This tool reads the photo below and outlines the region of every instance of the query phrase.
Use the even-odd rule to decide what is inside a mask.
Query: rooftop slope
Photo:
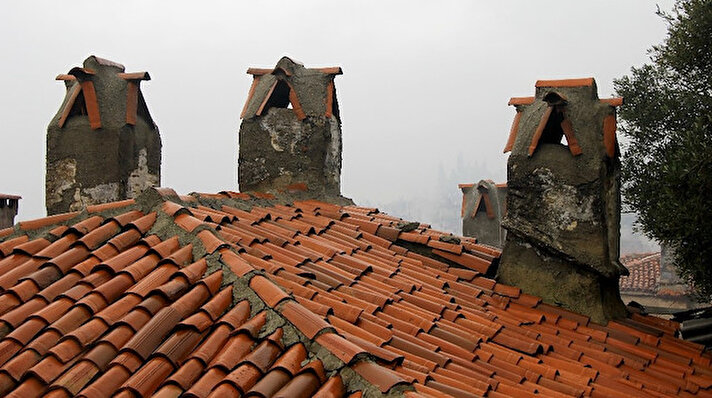
[[[169,190],[149,190],[137,199],[90,207],[85,211],[23,222],[0,233],[0,394],[15,397],[50,396],[129,396],[190,397],[225,396],[291,397],[396,396],[422,397],[587,396],[712,396],[711,357],[698,345],[674,338],[677,323],[638,315],[600,327],[585,317],[542,303],[539,299],[487,278],[500,253],[469,238],[455,238],[418,223],[409,223],[368,208],[305,200],[285,205],[288,199],[228,192],[179,197]]]
[[[641,292],[656,294],[661,274],[661,269],[660,264],[661,256],[660,251],[656,253],[642,254],[635,254],[622,257],[621,262],[629,271],[629,275],[621,277],[620,286],[621,290]]]

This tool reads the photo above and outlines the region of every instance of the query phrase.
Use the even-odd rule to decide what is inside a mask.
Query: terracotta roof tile
[[[268,279],[260,275],[255,275],[250,281],[250,286],[266,303],[270,307],[274,308],[282,301],[290,297],[274,283]]]
[[[79,212],[73,212],[67,213],[59,214],[39,219],[28,221],[23,221],[19,222],[19,226],[21,230],[25,231],[38,229],[44,227],[54,225],[68,220],[73,218],[79,214]]]
[[[396,385],[408,383],[404,379],[388,369],[382,367],[373,362],[367,361],[360,361],[352,366],[353,370],[369,382],[379,388],[381,392],[387,392]]]
[[[636,294],[640,294],[676,296],[682,296],[688,294],[688,289],[683,287],[672,289],[663,289],[661,282],[661,255],[658,251],[657,253],[648,253],[627,255],[621,258],[621,263],[629,270],[629,275],[620,278],[620,288],[622,292]]]
[[[614,107],[621,106],[623,103],[623,98],[621,97],[612,97],[614,98],[610,98],[600,99],[600,101]]]
[[[358,355],[366,352],[363,348],[342,337],[335,333],[324,333],[315,339],[317,342],[328,350],[346,364],[351,363],[354,358]]]
[[[7,256],[11,253],[21,253],[26,255],[31,256],[39,252],[49,246],[51,243],[49,240],[42,238],[35,239],[31,241],[28,241],[26,236],[22,236],[18,238],[4,243],[8,244],[3,251]]]
[[[577,79],[550,80],[538,80],[535,85],[536,88],[543,87],[572,87],[591,86],[593,83],[593,78],[581,78]]]
[[[330,325],[320,317],[316,315],[301,305],[294,301],[287,301],[282,308],[282,312],[283,316],[298,328],[301,332],[311,339],[315,337],[320,332],[330,327]]]
[[[28,242],[29,240],[28,236],[22,235],[17,237],[9,239],[1,243],[0,244],[0,253],[4,257],[8,256],[12,253],[14,248],[18,247],[18,246]],[[45,239],[41,240],[37,239],[35,240],[42,242],[43,246],[49,245],[50,242]],[[42,249],[38,249],[34,252],[41,250]],[[26,253],[30,255],[34,253]]]
[[[157,212],[153,212],[138,218],[131,221],[128,225],[133,227],[137,229],[141,234],[146,234],[154,224],[157,218]]]
[[[6,228],[0,229],[0,238],[4,238],[13,234],[14,230],[14,227],[8,227]]]
[[[128,202],[95,209],[89,217],[68,221],[77,214],[39,220],[29,225],[54,231],[32,238],[12,229],[0,244],[0,353],[0,394],[105,395],[218,396],[226,393],[281,396],[343,396],[346,391],[360,393],[351,380],[326,371],[316,356],[317,344],[362,377],[364,382],[385,393],[398,386],[415,386],[408,396],[612,396],[622,391],[628,396],[705,395],[712,387],[710,357],[700,346],[673,338],[678,324],[635,314],[604,326],[591,323],[587,317],[542,303],[540,299],[483,276],[499,256],[499,251],[462,237],[460,245],[439,241],[446,234],[421,223],[409,233],[398,229],[409,223],[374,209],[307,201],[265,207],[263,201],[249,212],[220,203],[239,194],[225,193],[214,195],[195,194],[183,205],[166,201],[142,215]],[[185,232],[180,237],[156,222],[158,209],[169,215]],[[285,348],[284,331],[280,326],[299,329],[298,342]],[[194,259],[196,241],[213,256]]]
[[[87,206],[86,209],[88,213],[92,213],[103,212],[103,211],[116,209],[132,205],[135,203],[134,199],[129,199],[121,201],[113,202],[103,204],[93,205]]]

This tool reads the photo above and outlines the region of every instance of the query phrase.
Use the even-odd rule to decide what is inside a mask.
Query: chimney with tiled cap
[[[0,229],[11,227],[14,223],[14,217],[17,215],[19,207],[19,201],[22,196],[4,194],[0,193]]]
[[[506,201],[507,184],[496,184],[490,180],[482,180],[475,184],[459,184],[458,187],[462,190],[463,198],[461,212],[463,236],[475,237],[478,243],[500,248],[504,245],[506,230],[500,225],[506,212]]]
[[[342,142],[339,111],[334,84],[334,77],[343,73],[339,67],[321,68],[306,68],[301,64],[284,56],[273,69],[251,68],[246,72],[254,77],[241,117],[242,121],[239,134],[238,180],[240,191],[278,192],[298,187],[306,188],[317,194],[340,195],[341,152]]]
[[[497,278],[504,283],[519,286],[525,292],[540,296],[546,301],[589,316],[598,323],[626,314],[626,309],[620,297],[618,279],[628,271],[619,263],[620,219],[620,171],[619,152],[615,137],[616,121],[616,107],[622,99],[599,100],[594,79],[537,81],[535,97],[511,98],[510,105],[516,106],[516,113],[505,152],[512,151],[507,164],[508,175],[507,214],[502,224],[508,231]]]
[[[66,74],[60,74],[56,79],[64,81],[67,90],[65,98],[58,112],[48,126],[47,140],[46,205],[48,215],[81,209],[90,205],[132,198],[148,187],[160,185],[161,144],[158,129],[152,119],[139,86],[142,80],[151,80],[148,72],[126,73],[123,65],[90,55],[84,62],[83,67],[75,67]]]

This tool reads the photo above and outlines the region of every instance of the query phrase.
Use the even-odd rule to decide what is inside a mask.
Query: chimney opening
[[[70,111],[66,119],[68,119],[74,116],[85,116],[88,114],[86,106],[86,102],[84,96],[83,91],[80,91],[71,107]]]
[[[483,213],[487,213],[487,211],[486,206],[484,200],[479,200],[477,204],[477,208],[475,210],[474,215],[477,215]]]
[[[564,132],[561,126],[561,122],[564,120],[563,113],[555,109],[551,114],[547,122],[541,137],[540,143],[549,144],[558,144],[566,146],[568,145],[564,141]]]
[[[279,80],[276,85],[265,107],[265,111],[266,111],[273,107],[278,108],[288,109],[292,109],[292,105],[290,99],[290,92],[291,90],[288,84],[284,80]]]
[[[562,95],[555,92],[550,92],[544,96],[543,100],[549,104],[550,106],[555,105],[566,105],[567,101],[565,97]]]

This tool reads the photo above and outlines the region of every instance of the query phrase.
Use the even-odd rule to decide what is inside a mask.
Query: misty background
[[[297,1],[242,2],[134,1],[110,2],[84,1],[29,1],[4,3],[0,19],[0,138],[0,192],[22,195],[18,220],[44,217],[45,129],[62,102],[66,88],[53,77],[81,64],[87,56],[94,55],[124,64],[127,72],[148,71],[153,79],[140,85],[162,138],[162,184],[181,193],[237,190],[237,136],[239,116],[251,83],[247,67],[272,67],[285,54],[311,67],[341,66],[345,72],[335,80],[343,127],[342,193],[360,205],[372,206],[399,217],[428,223],[441,230],[459,233],[461,193],[456,184],[488,179],[506,181],[506,156],[502,152],[515,111],[506,105],[511,96],[532,96],[536,79],[595,77],[600,98],[613,96],[612,80],[648,60],[646,50],[666,37],[665,21],[655,15],[656,7],[670,11],[673,1],[514,1],[480,2],[464,1],[361,1],[357,2]],[[632,216],[625,216],[622,225],[622,252],[655,250],[656,245],[631,232]]]

